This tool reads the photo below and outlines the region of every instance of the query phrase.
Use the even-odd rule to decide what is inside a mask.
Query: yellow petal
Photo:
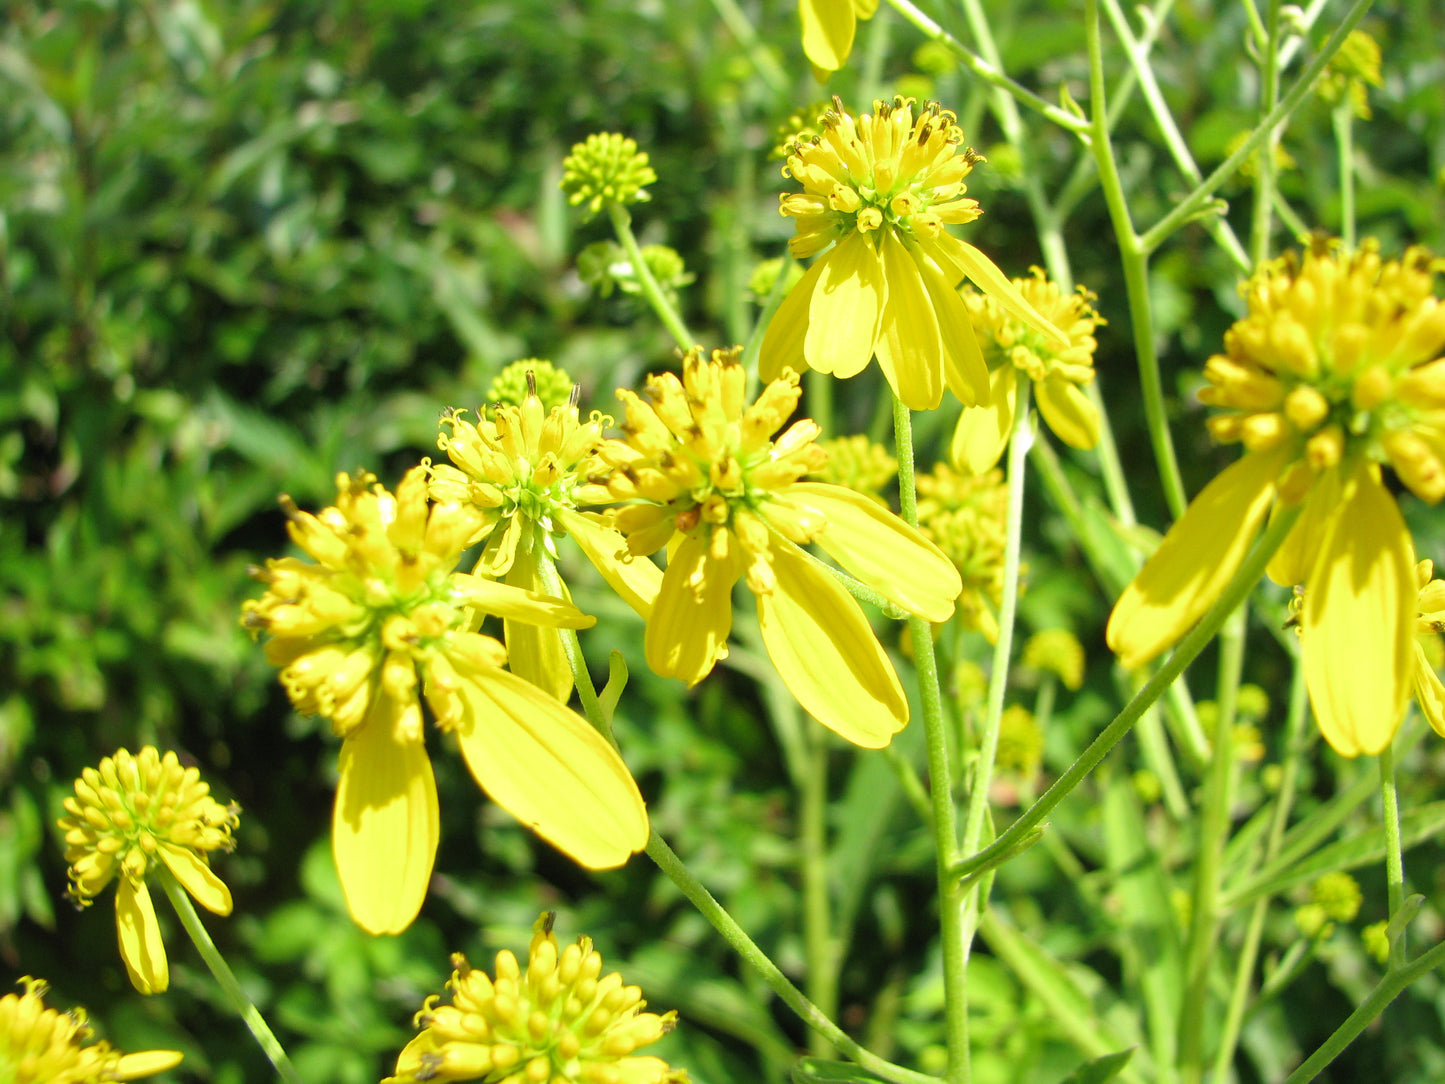
[[[123,875],[119,880],[115,906],[119,949],[133,985],[142,994],[161,993],[168,988],[168,961],[150,894],[144,882],[133,882]]]
[[[464,758],[478,784],[500,806],[585,867],[597,869],[617,867],[646,845],[649,829],[645,806],[630,773],[613,747],[582,718],[521,679],[500,669],[469,672],[459,692],[468,708],[456,731]]]
[[[217,915],[230,915],[232,908],[232,898],[228,888],[204,860],[188,849],[162,843],[159,850],[160,856],[169,870],[197,902]]]
[[[888,301],[881,314],[877,350],[880,367],[900,400],[912,410],[929,410],[938,406],[943,392],[943,353],[937,317],[919,266],[922,256],[914,257],[890,229],[882,234],[879,251],[883,273],[888,284]]]
[[[1427,658],[1423,647],[1417,638],[1414,643],[1416,662],[1414,689],[1415,697],[1421,713],[1440,736],[1445,737],[1445,686]]]
[[[825,259],[820,256],[786,295],[769,323],[759,353],[759,375],[762,382],[768,383],[778,378],[786,366],[801,374],[808,368],[804,348],[813,294],[824,267]],[[780,268],[779,274],[786,274],[787,268]]]
[[[1327,741],[1340,755],[1378,754],[1390,743],[1403,715],[1415,681],[1414,626],[1416,593],[1413,550],[1408,530],[1393,498],[1363,465],[1345,483],[1343,496],[1306,583],[1301,643],[1305,680],[1318,724]]]
[[[623,559],[627,548],[626,540],[617,530],[604,526],[585,514],[564,508],[556,510],[559,522],[611,587],[644,619],[649,618],[662,580],[662,573],[653,562],[643,557]]]
[[[439,836],[439,809],[432,769],[423,743],[398,737],[390,698],[379,698],[379,705],[342,745],[339,764],[339,783],[333,815],[333,847],[338,873],[351,917],[372,934],[399,933],[410,925],[422,906],[430,880]]]
[[[1065,444],[1078,449],[1090,449],[1097,446],[1101,423],[1099,412],[1087,393],[1077,384],[1055,375],[1035,384],[1035,391],[1040,413],[1050,428]]]
[[[720,561],[709,557],[705,541],[686,536],[671,554],[645,635],[645,654],[649,665],[658,675],[681,678],[691,687],[709,674],[717,660],[726,656],[726,643],[732,624],[731,593],[742,567],[730,556]]]
[[[919,268],[939,322],[941,340],[944,350],[944,375],[948,386],[966,406],[982,405],[989,401],[989,371],[979,346],[967,309],[958,293],[947,281],[944,275],[930,259],[919,262]]]
[[[570,697],[573,685],[571,670],[557,628],[539,626],[530,622],[506,618],[503,623],[508,662],[510,670],[565,704]],[[534,550],[519,550],[505,579],[507,584],[540,596],[543,590]],[[564,598],[571,602],[563,584]]]
[[[879,258],[871,243],[856,231],[819,259],[824,267],[812,296],[804,347],[807,362],[812,368],[843,378],[854,376],[864,368],[873,357],[880,315],[886,301],[886,290]]]
[[[1249,453],[1221,473],[1200,492],[1165,537],[1160,546],[1121,595],[1112,612],[1106,632],[1107,643],[1127,670],[1140,666],[1176,642],[1208,610],[1239,567],[1259,531],[1274,495],[1274,482],[1282,461],[1282,456]]]
[[[829,72],[843,68],[850,53],[855,31],[855,14],[852,0],[799,0],[799,11],[802,28],[802,40],[805,54],[811,63]]]
[[[156,1050],[123,1055],[110,1071],[113,1075],[106,1078],[121,1081],[129,1081],[138,1079],[171,1069],[183,1060],[183,1056],[180,1052],[164,1050]]]
[[[952,254],[963,267],[969,279],[981,290],[996,301],[1009,313],[1063,347],[1069,347],[1071,343],[1067,336],[1035,309],[1019,290],[983,252],[966,242],[960,241]]]
[[[1003,364],[990,375],[991,389],[987,405],[964,408],[954,432],[950,452],[951,460],[959,469],[976,475],[985,473],[996,465],[1006,448],[1012,430],[1017,399],[1017,368],[1011,364]]]
[[[953,615],[955,602],[963,588],[956,568],[937,546],[912,527],[868,497],[840,486],[813,482],[798,482],[783,490],[784,498],[817,511],[827,524],[815,541],[848,572],[905,610],[933,623],[943,623]]]
[[[557,628],[585,629],[595,624],[595,617],[583,613],[569,602],[477,576],[460,573],[451,576],[461,600],[487,613],[509,619]]]
[[[1267,566],[1266,573],[1273,582],[1281,586],[1302,584],[1313,567],[1322,541],[1341,501],[1343,483],[1341,472],[1338,467],[1324,471],[1312,485],[1302,507],[1300,515]]]
[[[908,722],[908,705],[899,680],[856,601],[829,574],[809,561],[794,544],[778,537],[774,543],[772,567],[776,577],[775,590],[758,596],[758,614],[765,647],[785,685],[806,711],[848,741],[865,748],[882,748]]]

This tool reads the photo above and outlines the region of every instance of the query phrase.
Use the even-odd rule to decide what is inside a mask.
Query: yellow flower
[[[871,18],[876,11],[878,0],[798,0],[804,51],[810,62],[822,72],[827,73],[841,69],[848,59],[854,39],[857,20]]]
[[[399,1055],[395,1073],[382,1084],[416,1084],[423,1081],[506,1081],[515,1084],[685,1084],[688,1075],[656,1057],[634,1055],[634,1051],[658,1040],[676,1025],[676,1013],[657,1014],[642,1011],[646,1005],[637,986],[626,986],[616,972],[602,976],[602,960],[587,936],[561,950],[552,929],[554,913],[544,913],[536,923],[525,972],[512,952],[503,949],[496,957],[495,979],[471,967],[463,955],[454,953],[450,1004],[440,1005],[437,995],[427,999],[416,1020],[422,1030]]]
[[[1395,501],[1381,478],[1381,464],[1388,463],[1407,487],[1432,504],[1445,495],[1445,308],[1432,293],[1439,265],[1420,249],[1411,249],[1402,261],[1383,262],[1369,242],[1352,255],[1317,244],[1301,258],[1291,255],[1265,265],[1243,289],[1250,313],[1225,334],[1226,353],[1209,359],[1202,401],[1226,409],[1208,423],[1217,440],[1242,442],[1247,453],[1201,491],[1117,603],[1108,626],[1107,640],[1126,668],[1139,666],[1175,642],[1209,607],[1232,577],[1274,505],[1302,505],[1300,518],[1267,568],[1277,584],[1304,583],[1306,602],[1300,627],[1306,681],[1321,731],[1341,755],[1377,754],[1389,743],[1403,714],[1417,669],[1412,647],[1417,590],[1411,539]]]
[[[922,532],[948,556],[960,575],[962,588],[957,602],[963,622],[981,632],[994,643],[999,633],[996,611],[1002,599],[1008,491],[1001,470],[992,470],[976,476],[959,474],[944,464],[938,464],[930,474],[917,476],[918,516]]]
[[[648,377],[646,400],[628,391],[618,391],[626,406],[625,441],[609,440],[598,454],[615,469],[608,482],[614,498],[627,504],[614,515],[632,553],[641,555],[668,545],[668,563],[646,632],[645,654],[655,672],[696,684],[725,656],[732,621],[731,590],[741,576],[756,595],[763,642],[785,684],[809,713],[856,745],[881,748],[908,721],[908,706],[897,677],[857,602],[828,572],[798,547],[814,541],[852,574],[910,613],[938,623],[950,617],[961,582],[946,557],[920,534],[868,498],[843,487],[800,480],[824,465],[815,422],[803,419],[772,439],[795,409],[800,393],[795,372],[767,385],[754,405],[744,405],[745,374],[735,351],[714,351],[710,361],[696,348],[683,359],[683,378],[665,374]]]
[[[1445,688],[1426,649],[1426,643],[1432,638],[1438,651],[1440,634],[1445,631],[1445,581],[1433,578],[1433,562],[1428,559],[1419,562],[1416,568],[1416,581],[1419,588],[1416,607],[1416,618],[1414,695],[1419,709],[1436,732],[1445,738]]]
[[[238,821],[239,807],[215,802],[195,767],[182,768],[174,752],[163,755],[149,745],[134,756],[124,748],[84,771],[63,803],[68,815],[60,819],[70,883],[68,893],[78,906],[86,906],[114,879],[118,879],[115,908],[119,947],[134,987],[145,995],[168,989],[168,964],[155,911],[145,879],[159,861],[202,906],[219,915],[228,915],[233,907],[230,892],[208,865],[211,850],[233,850],[232,832]]]
[[[1068,338],[1066,347],[1015,316],[994,298],[965,287],[964,298],[990,368],[991,389],[987,404],[964,408],[953,437],[951,459],[960,467],[978,475],[996,465],[1007,444],[1013,426],[1020,373],[1033,381],[1034,397],[1042,417],[1056,435],[1071,447],[1086,449],[1096,446],[1101,422],[1097,408],[1082,389],[1094,380],[1093,356],[1097,343],[1092,333],[1102,321],[1090,304],[1094,296],[1082,286],[1073,294],[1065,294],[1036,267],[1032,278],[1013,280],[1026,300]]]
[[[441,729],[455,734],[472,777],[493,800],[585,867],[616,867],[645,844],[649,830],[643,802],[624,763],[606,739],[553,697],[503,669],[507,651],[496,639],[474,631],[485,616],[577,629],[594,623],[569,603],[452,570],[482,521],[478,511],[458,503],[428,504],[425,468],[410,470],[393,496],[370,475],[339,475],[337,504],[313,517],[286,501],[291,539],[316,562],[282,558],[252,573],[268,587],[264,596],[245,605],[243,624],[271,635],[265,649],[298,712],[327,717],[342,741],[332,847],[352,918],[371,933],[397,933],[413,921],[425,896],[438,843],[439,811],[433,773],[424,743],[421,700],[425,699]]]
[[[1024,648],[1022,659],[1024,665],[1035,669],[1055,673],[1069,690],[1078,691],[1082,685],[1086,660],[1083,646],[1073,634],[1064,629],[1048,629],[1036,633],[1030,637]]]
[[[981,212],[977,201],[965,196],[964,180],[979,157],[970,147],[957,152],[963,138],[954,114],[931,102],[915,120],[910,97],[874,102],[874,113],[853,118],[835,96],[833,109],[820,118],[824,133],[810,141],[794,143],[783,172],[803,184],[804,192],[782,194],[779,213],[795,218],[797,234],[789,243],[793,255],[800,259],[823,253],[782,302],[764,337],[759,365],[764,380],[776,379],[784,367],[811,368],[843,378],[858,374],[874,355],[896,396],[914,410],[938,406],[945,383],[967,406],[989,401],[988,372],[957,285],[966,276],[1020,319],[1066,346],[1069,341],[1033,308],[985,254],[946,232],[945,225],[972,222]]]
[[[130,1081],[159,1073],[177,1065],[183,1059],[179,1052],[160,1050],[124,1055],[103,1041],[85,1045],[94,1036],[83,1010],[75,1009],[63,1013],[45,1006],[42,999],[48,988],[45,982],[26,976],[18,980],[25,992],[0,996],[0,1079],[9,1084],[101,1084],[112,1081]]]
[[[502,403],[520,406],[530,397],[539,397],[545,410],[570,404],[576,386],[568,374],[545,359],[525,358],[508,364],[493,378],[486,397],[489,403]]]
[[[595,215],[604,207],[649,201],[651,197],[644,187],[658,180],[646,153],[640,152],[635,141],[618,133],[595,133],[573,146],[571,153],[564,161],[564,174],[561,185],[572,205],[586,204],[589,215]]]
[[[468,421],[463,410],[446,411],[438,444],[452,464],[430,465],[432,499],[467,508],[478,520],[465,545],[486,541],[474,573],[542,594],[541,562],[557,561],[556,539],[570,535],[611,586],[645,619],[649,616],[661,579],[660,570],[648,560],[630,558],[621,535],[581,508],[611,499],[606,487],[590,483],[591,477],[605,469],[595,454],[612,419],[596,413],[582,423],[575,401],[546,411],[534,392],[517,405],[497,405],[490,418]],[[557,629],[510,617],[504,621],[504,636],[512,671],[564,702],[571,696],[572,676]]]

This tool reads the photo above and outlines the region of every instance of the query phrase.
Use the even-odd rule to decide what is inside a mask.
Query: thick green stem
[[[1233,611],[1252,591],[1269,561],[1297,519],[1298,507],[1279,512],[1210,610],[1182,640],[1168,660],[1053,785],[988,847],[965,859],[951,871],[953,876],[962,879],[992,864],[997,856],[1019,846],[1024,837],[1043,821],[1056,806],[1082,782],[1131,728],[1214,636]]]
[[[1393,921],[1400,912],[1405,900],[1403,858],[1401,842],[1400,819],[1395,774],[1395,761],[1393,745],[1386,745],[1379,757],[1379,762],[1386,858],[1387,894],[1389,917]],[[1406,931],[1402,929],[1393,939],[1390,946],[1389,965],[1392,970],[1403,967],[1408,960]]]
[[[247,1027],[276,1070],[279,1077],[289,1084],[302,1084],[302,1080],[291,1063],[284,1049],[254,1004],[244,991],[202,924],[186,891],[169,871],[160,866],[158,871],[160,883],[178,915],[184,928],[221,988],[228,1002]]]
[[[631,217],[626,208],[617,204],[609,204],[608,210],[614,230],[626,253],[636,275],[644,297],[681,350],[689,350],[695,342],[678,312],[663,292],[648,268],[631,227]]]
[[[1250,251],[1251,267],[1260,265],[1269,255],[1276,184],[1275,154],[1279,136],[1278,127],[1270,126],[1256,157],[1254,196]],[[1270,0],[1265,33],[1260,43],[1262,58],[1260,113],[1267,118],[1278,103],[1279,75],[1278,41],[1280,17],[1280,0]]]
[[[937,867],[945,1001],[945,1034],[948,1056],[946,1079],[952,1084],[965,1084],[970,1075],[967,1018],[965,907],[967,895],[960,883],[947,875],[959,857],[957,814],[953,797],[955,777],[949,751],[948,730],[943,711],[937,663],[930,624],[917,616],[908,618],[925,729]],[[915,464],[910,411],[895,395],[893,410],[902,518],[911,525],[917,526]]]

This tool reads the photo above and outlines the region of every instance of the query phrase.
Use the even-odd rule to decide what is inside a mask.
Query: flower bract
[[[799,420],[778,435],[799,399],[798,377],[791,370],[765,387],[754,404],[744,403],[745,376],[736,351],[714,351],[710,359],[698,348],[685,355],[681,380],[671,373],[649,376],[645,398],[626,390],[618,393],[626,404],[625,440],[607,441],[598,454],[614,469],[606,484],[622,506],[613,517],[635,555],[668,546],[668,563],[646,631],[645,654],[654,671],[695,684],[727,653],[733,585],[742,577],[756,596],[764,645],[785,684],[806,710],[842,736],[860,746],[884,746],[908,719],[908,706],[896,674],[857,603],[829,572],[799,547],[815,542],[844,568],[908,612],[938,623],[949,618],[961,586],[956,571],[937,547],[868,497],[843,487],[803,480],[825,462],[815,421]]]
[[[166,953],[146,878],[163,866],[200,904],[214,913],[227,916],[233,907],[230,891],[209,867],[210,852],[233,849],[232,831],[238,823],[239,807],[217,803],[196,767],[182,767],[176,754],[147,746],[135,755],[122,748],[93,768],[86,768],[63,803],[67,815],[59,820],[69,869],[69,894],[78,906],[86,906],[114,880],[117,884],[115,909],[119,948],[134,987],[145,995],[167,990],[169,977]]]
[[[425,898],[438,843],[439,808],[432,768],[423,742],[423,698],[440,728],[455,735],[472,776],[492,799],[576,861],[593,869],[618,866],[646,843],[649,822],[634,780],[612,745],[552,695],[502,668],[508,656],[500,641],[474,630],[488,614],[519,623],[581,629],[594,621],[566,601],[454,570],[461,553],[483,525],[478,510],[457,502],[430,503],[426,468],[409,470],[394,495],[368,474],[338,476],[337,504],[313,516],[287,502],[291,539],[312,559],[278,558],[253,574],[268,586],[264,597],[246,604],[242,623],[270,635],[265,649],[297,711],[327,717],[342,741],[332,843],[346,902],[356,922],[373,933],[396,933],[410,924]]]

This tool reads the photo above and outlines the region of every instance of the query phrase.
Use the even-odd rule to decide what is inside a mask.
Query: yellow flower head
[[[1268,567],[1277,584],[1304,584],[1306,597],[1300,629],[1306,679],[1317,720],[1330,745],[1346,756],[1379,753],[1394,735],[1414,679],[1415,561],[1407,527],[1380,473],[1388,463],[1407,487],[1432,504],[1445,495],[1445,308],[1433,294],[1439,263],[1417,248],[1400,261],[1381,261],[1375,244],[1368,242],[1352,255],[1322,243],[1265,265],[1243,288],[1250,312],[1225,334],[1225,353],[1211,358],[1204,372],[1211,385],[1199,397],[1224,411],[1209,421],[1216,439],[1241,442],[1247,453],[1202,491],[1122,596],[1109,622],[1108,640],[1126,667],[1138,666],[1171,644],[1203,614],[1235,572],[1274,503],[1302,506],[1299,519]]]
[[[918,516],[922,532],[946,554],[961,576],[962,591],[957,603],[964,623],[981,631],[992,643],[998,636],[996,612],[1002,598],[1008,490],[1001,470],[992,470],[976,476],[960,474],[941,463],[930,474],[917,476]]]
[[[963,145],[955,114],[930,102],[915,119],[912,98],[897,97],[892,102],[874,101],[874,113],[853,117],[838,99],[821,119],[822,135],[793,145],[783,173],[801,183],[805,191],[781,195],[780,213],[794,218],[797,234],[789,244],[798,259],[824,253],[786,297],[769,326],[761,350],[760,366],[764,380],[776,379],[784,367],[815,369],[841,377],[857,375],[875,355],[894,393],[913,410],[937,407],[945,384],[968,406],[989,401],[988,372],[956,285],[966,276],[1035,329],[1067,346],[1067,339],[1033,308],[984,253],[946,232],[945,225],[971,222],[981,214],[978,203],[966,195],[964,180],[980,157]]]
[[[640,988],[626,985],[616,972],[602,976],[602,959],[586,936],[560,950],[552,928],[554,913],[545,913],[536,924],[525,971],[511,951],[503,950],[496,957],[495,978],[471,967],[463,955],[454,953],[450,1004],[441,1005],[439,996],[429,997],[416,1018],[421,1031],[400,1054],[394,1075],[382,1084],[493,1080],[529,1084],[685,1084],[688,1075],[654,1056],[638,1056],[633,1052],[658,1040],[676,1025],[676,1012],[660,1015],[645,1011]]]
[[[124,748],[84,771],[63,803],[68,815],[59,820],[69,864],[69,894],[78,906],[87,906],[113,879],[117,880],[116,917],[119,947],[134,987],[148,995],[168,988],[168,964],[156,916],[145,878],[161,863],[203,907],[221,916],[232,910],[231,892],[209,867],[209,852],[233,849],[232,831],[238,823],[239,806],[215,802],[195,767],[182,768],[174,752],[162,754],[149,745],[134,756]]]
[[[561,185],[572,205],[586,204],[589,215],[595,215],[605,206],[619,206],[651,199],[644,187],[658,180],[646,153],[640,152],[634,140],[617,133],[596,133],[572,147],[572,153],[563,161],[564,173]]]
[[[543,593],[542,563],[556,562],[556,538],[570,535],[615,590],[646,620],[662,576],[650,561],[628,558],[622,536],[583,508],[612,499],[607,489],[589,480],[606,469],[595,454],[612,419],[595,412],[583,423],[574,399],[546,411],[534,389],[519,405],[497,404],[490,417],[471,422],[460,409],[444,413],[438,444],[452,463],[430,465],[430,494],[435,501],[466,509],[476,523],[465,544],[486,543],[473,572],[531,592]],[[565,703],[572,689],[571,673],[556,629],[521,620],[504,620],[504,635],[512,670]]]
[[[805,54],[818,71],[820,79],[844,66],[851,51],[858,20],[871,18],[876,11],[878,0],[799,0],[799,12],[802,29],[802,38]]]
[[[865,496],[839,486],[802,480],[822,467],[827,456],[816,443],[817,423],[800,419],[777,436],[799,399],[798,377],[791,371],[766,386],[754,404],[744,403],[745,375],[736,350],[714,352],[709,360],[696,348],[684,357],[682,378],[667,373],[648,377],[646,399],[626,390],[617,393],[626,405],[625,440],[609,440],[598,453],[614,470],[607,483],[615,500],[626,503],[613,518],[637,556],[668,546],[668,563],[646,631],[645,654],[654,671],[696,684],[727,654],[733,584],[743,575],[756,596],[764,643],[784,682],[807,711],[848,740],[866,747],[881,747],[908,721],[907,703],[894,671],[857,603],[830,574],[798,547],[815,541],[847,570],[907,611],[937,622],[948,619],[961,584],[948,559],[921,535]]]
[[[1445,738],[1445,685],[1441,681],[1427,645],[1433,646],[1435,658],[1439,657],[1440,635],[1445,632],[1445,581],[1433,578],[1433,562],[1427,558],[1416,565],[1416,579],[1419,589],[1416,606],[1416,618],[1414,695],[1420,711],[1438,734]]]
[[[1022,657],[1023,665],[1056,674],[1068,690],[1077,691],[1082,687],[1086,658],[1083,646],[1073,634],[1065,629],[1046,629],[1032,635],[1025,645]]]
[[[45,982],[26,976],[18,981],[24,993],[0,996],[0,1079],[9,1084],[99,1084],[140,1079],[172,1068],[183,1059],[179,1052],[159,1050],[126,1055],[121,1053],[102,1040],[86,1046],[94,1036],[83,1010],[76,1009],[63,1013],[45,1006],[42,1000],[48,988]]]
[[[285,499],[292,540],[314,560],[275,559],[253,574],[268,586],[265,595],[244,605],[243,624],[271,636],[265,648],[298,712],[326,716],[343,741],[333,822],[333,849],[349,908],[357,922],[372,933],[396,933],[410,924],[424,900],[438,841],[439,817],[434,778],[423,740],[422,696],[442,729],[455,734],[471,773],[488,796],[580,863],[595,868],[617,866],[647,841],[647,818],[635,784],[616,751],[581,718],[536,686],[502,669],[507,657],[501,642],[473,630],[487,614],[515,622],[582,629],[594,621],[567,602],[453,570],[463,550],[483,527],[480,511],[458,501],[430,504],[426,469],[410,470],[393,496],[369,474],[339,475],[337,504],[313,517]]]
[[[1083,389],[1094,380],[1095,329],[1103,321],[1090,305],[1095,296],[1083,287],[1067,295],[1038,268],[1033,268],[1032,278],[1013,281],[1029,304],[1067,336],[1067,347],[1014,315],[994,298],[965,286],[964,298],[992,374],[988,404],[964,409],[953,437],[951,457],[957,466],[977,474],[992,468],[1001,456],[1013,427],[1019,378],[1030,379],[1040,413],[1052,431],[1069,446],[1084,449],[1096,446],[1101,423],[1098,410]]]
[[[886,506],[882,492],[897,481],[898,473],[898,461],[886,448],[873,442],[863,435],[857,434],[819,441],[828,458],[818,474],[819,480],[857,491]]]
[[[1001,714],[996,760],[998,771],[1030,780],[1036,776],[1041,766],[1045,742],[1043,730],[1032,712],[1020,705],[1009,705]]]

